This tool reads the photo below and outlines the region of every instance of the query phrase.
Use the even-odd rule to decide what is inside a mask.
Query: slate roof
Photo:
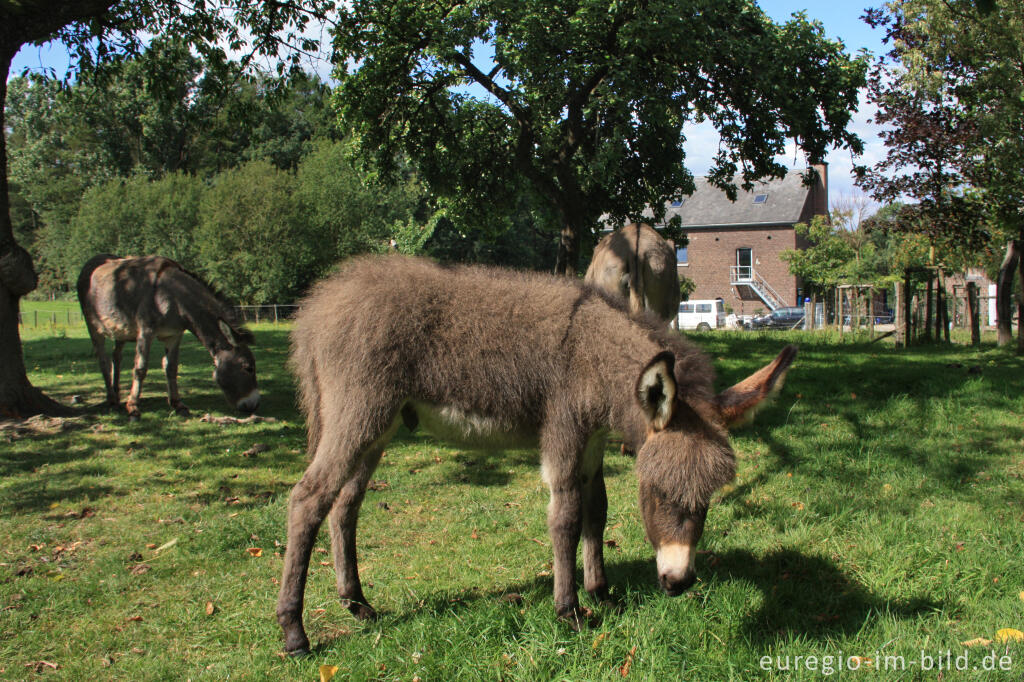
[[[812,188],[803,183],[803,171],[793,169],[783,178],[756,183],[754,189],[749,192],[738,189],[736,202],[730,201],[725,193],[709,184],[704,177],[695,177],[696,191],[678,207],[667,207],[666,221],[676,215],[680,216],[683,227],[692,229],[701,227],[770,225],[793,224],[800,222],[804,207],[810,199]],[[754,203],[754,196],[768,194],[763,203]]]

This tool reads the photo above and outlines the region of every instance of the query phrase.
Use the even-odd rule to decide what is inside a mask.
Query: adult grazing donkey
[[[303,596],[311,551],[320,524],[328,514],[339,596],[358,619],[375,616],[361,589],[356,560],[356,523],[368,480],[401,421],[467,446],[494,447],[540,445],[541,475],[551,492],[548,520],[554,553],[554,597],[557,614],[578,627],[582,615],[575,585],[576,548],[582,534],[585,589],[598,601],[609,598],[601,551],[607,504],[602,465],[606,429],[617,429],[636,445],[641,510],[648,537],[656,549],[658,580],[667,594],[678,595],[695,581],[693,559],[712,492],[734,477],[735,460],[725,432],[780,386],[797,350],[791,346],[750,378],[717,395],[712,390],[713,370],[705,355],[650,315],[629,315],[624,303],[570,279],[478,267],[445,267],[423,260],[396,255],[349,260],[335,276],[317,285],[301,306],[292,335],[292,361],[308,426],[308,450],[313,459],[289,500],[287,545],[277,610],[287,652],[307,652],[309,643],[302,624]]]
[[[647,224],[631,224],[605,236],[595,248],[593,256],[584,278],[585,282],[629,301],[630,310],[635,312],[646,309],[676,326],[680,297],[676,254],[673,246]]]
[[[251,332],[239,326],[230,307],[219,300],[212,290],[173,261],[157,256],[126,258],[101,253],[85,263],[77,283],[79,300],[105,383],[108,405],[119,405],[119,378],[122,349],[127,341],[136,341],[136,347],[132,386],[126,407],[130,419],[138,419],[141,390],[147,371],[150,346],[154,339],[160,340],[166,347],[163,364],[166,375],[169,405],[184,417],[189,410],[180,399],[176,382],[180,342],[185,330],[191,331],[211,354],[215,365],[214,378],[233,407],[244,412],[255,412],[260,400],[253,356],[247,345],[253,341]],[[105,350],[105,338],[114,339],[112,363]]]

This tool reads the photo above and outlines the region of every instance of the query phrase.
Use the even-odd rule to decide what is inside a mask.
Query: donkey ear
[[[663,351],[654,357],[643,370],[637,382],[635,389],[637,399],[652,428],[656,431],[664,429],[672,417],[676,392],[676,384],[674,376],[674,355],[668,351]]]
[[[716,407],[728,427],[737,426],[753,418],[758,408],[766,404],[766,399],[770,399],[781,390],[787,372],[797,353],[797,346],[789,345],[770,363],[739,383],[719,394],[716,398]]]
[[[221,319],[218,319],[218,323],[219,329],[233,347],[237,347],[239,345],[239,341],[234,331],[228,323]]]

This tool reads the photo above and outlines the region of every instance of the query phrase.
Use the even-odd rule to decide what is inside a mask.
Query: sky
[[[866,6],[881,4],[881,0],[815,0],[758,0],[759,5],[774,21],[783,22],[790,18],[793,13],[803,11],[810,19],[821,21],[829,38],[842,40],[848,52],[854,54],[864,47],[877,56],[884,51],[881,32],[872,29],[860,19]],[[58,77],[63,77],[67,69],[68,55],[62,45],[41,47],[27,46],[20,51],[13,61],[10,73],[15,76],[25,68],[36,70],[53,69]],[[686,130],[687,142],[684,148],[687,154],[687,167],[696,174],[706,173],[717,148],[718,138],[710,124],[689,126]],[[853,185],[852,171],[853,161],[848,151],[834,150],[828,155],[830,195],[833,202],[862,194]],[[872,165],[884,156],[884,149],[878,134],[878,127],[870,121],[874,111],[866,104],[862,93],[860,110],[856,113],[851,127],[865,143],[865,153],[857,159],[858,163]],[[790,152],[780,161],[793,168],[803,169],[806,160],[791,146]]]

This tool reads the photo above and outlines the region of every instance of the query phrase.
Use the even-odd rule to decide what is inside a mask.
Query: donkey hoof
[[[295,658],[299,658],[307,656],[311,654],[309,641],[305,634],[301,633],[293,637],[286,636],[284,649],[288,656]]]
[[[593,627],[596,623],[596,617],[593,611],[588,608],[577,606],[577,607],[559,612],[558,615],[559,620],[563,621],[574,631],[578,632],[588,627]]]
[[[357,620],[366,621],[371,621],[377,619],[377,613],[373,607],[364,602],[352,600],[343,600],[343,604]]]
[[[606,589],[588,592],[596,605],[603,610],[609,610],[620,614],[624,609],[624,603],[622,599],[617,596],[614,596]]]

